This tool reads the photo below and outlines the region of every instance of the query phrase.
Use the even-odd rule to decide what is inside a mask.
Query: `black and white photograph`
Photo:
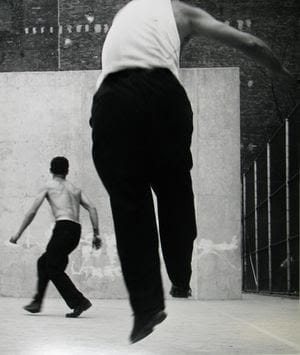
[[[0,0],[0,355],[101,355],[300,354],[299,252],[300,196],[300,1],[294,0]]]

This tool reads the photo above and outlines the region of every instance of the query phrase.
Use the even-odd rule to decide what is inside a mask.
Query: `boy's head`
[[[57,175],[61,175],[66,176],[68,173],[69,168],[69,164],[68,160],[64,157],[60,156],[57,156],[51,160],[50,167],[50,172],[53,174]]]

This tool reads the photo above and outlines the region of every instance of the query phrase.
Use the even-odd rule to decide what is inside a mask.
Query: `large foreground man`
[[[84,311],[91,307],[91,302],[78,290],[65,272],[68,262],[68,255],[76,248],[79,243],[81,234],[81,227],[79,220],[80,205],[88,210],[94,233],[92,244],[94,248],[99,249],[101,245],[101,240],[99,236],[98,219],[97,211],[82,191],[66,179],[68,172],[69,165],[68,160],[64,157],[56,157],[51,161],[50,170],[54,178],[42,188],[25,217],[17,233],[10,240],[11,243],[16,243],[24,231],[33,220],[39,208],[45,199],[47,199],[55,219],[55,225],[52,235],[45,252],[38,260],[37,266],[38,270],[37,292],[30,304],[23,308],[29,312],[34,313],[40,312],[48,283],[51,280],[67,304],[74,311],[65,315],[68,317],[77,317]]]
[[[132,0],[116,16],[104,43],[102,54],[102,72],[98,82],[98,88],[93,101],[91,122],[93,143],[93,159],[99,175],[110,197],[118,250],[123,273],[134,315],[134,324],[130,337],[131,343],[140,340],[152,332],[154,326],[166,318],[158,248],[158,234],[151,191],[153,189],[157,197],[160,241],[168,275],[173,285],[170,292],[173,297],[189,297],[191,293],[190,285],[193,244],[196,234],[196,227],[193,192],[190,171],[192,164],[190,149],[193,126],[191,105],[184,89],[178,79],[179,58],[182,45],[193,35],[204,36],[240,50],[271,70],[272,74],[290,79],[290,74],[278,61],[267,45],[261,40],[218,21],[201,9],[173,0]]]

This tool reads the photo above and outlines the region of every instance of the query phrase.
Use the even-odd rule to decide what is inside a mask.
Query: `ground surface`
[[[78,319],[65,318],[64,314],[69,311],[61,299],[46,299],[42,313],[34,315],[25,312],[21,307],[31,301],[27,299],[0,298],[0,354],[48,355],[107,354],[169,355],[208,354],[300,354],[300,309],[298,300],[261,296],[245,295],[241,301],[205,301],[177,300],[167,301],[167,309],[168,317],[149,337],[133,345],[129,345],[128,338],[132,324],[132,317],[127,300],[92,300],[93,306]]]

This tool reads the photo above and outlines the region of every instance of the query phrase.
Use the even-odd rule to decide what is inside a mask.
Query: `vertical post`
[[[270,144],[268,141],[267,146],[267,195],[268,223],[268,254],[269,274],[269,292],[272,292],[272,255],[271,244],[272,240],[271,233],[272,232],[271,227],[271,159],[270,148]]]
[[[60,47],[61,43],[61,35],[60,30],[61,26],[60,21],[60,0],[57,0],[57,34],[58,37],[57,40],[58,60],[58,70],[61,70],[61,51]]]
[[[246,258],[247,250],[246,232],[247,234],[246,217],[246,197],[247,199],[246,192],[246,174],[243,174],[242,186],[243,190],[242,192],[243,196],[243,249],[242,247],[243,253],[243,260],[242,258],[243,271],[242,280],[244,280],[243,285],[245,290],[245,277],[247,273],[247,268],[246,270],[247,263],[245,262]]]
[[[289,176],[289,122],[287,118],[285,121],[285,165],[286,171],[285,169],[286,196],[286,237],[287,267],[287,292],[290,293],[291,287],[291,272],[290,267],[291,269],[290,260],[290,197]]]
[[[254,206],[255,226],[255,245],[256,271],[256,281],[257,279],[256,286],[256,290],[258,293],[259,289],[259,276],[258,269],[259,265],[258,260],[258,206],[257,187],[257,161],[255,161],[254,164]]]

